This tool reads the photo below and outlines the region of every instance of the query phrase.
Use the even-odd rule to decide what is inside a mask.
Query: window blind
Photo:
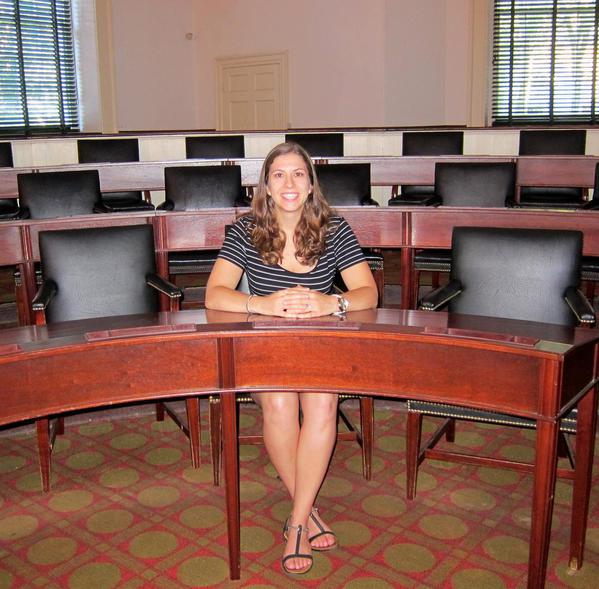
[[[597,54],[599,0],[495,0],[494,21],[492,100],[492,115],[494,124],[557,123],[598,123],[597,100],[598,95]]]
[[[75,62],[72,35],[70,0],[0,0],[0,133],[15,134],[31,134],[37,132],[64,132],[79,129]]]

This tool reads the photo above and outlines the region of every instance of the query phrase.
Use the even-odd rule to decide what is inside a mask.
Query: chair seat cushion
[[[384,270],[384,259],[382,255],[368,250],[364,250],[364,255],[369,266],[371,271],[380,270]]]
[[[0,219],[12,219],[17,217],[19,212],[18,204],[16,199],[2,199],[0,202]]]
[[[599,257],[584,256],[582,260],[581,269],[581,274],[582,280],[599,280]]]
[[[414,257],[414,266],[416,270],[420,270],[442,272],[449,272],[451,268],[451,250],[436,249],[417,250]]]
[[[168,257],[169,267],[169,274],[180,274],[209,273],[214,265],[218,255],[218,251],[192,251],[176,252],[170,253]]]
[[[103,200],[94,206],[94,211],[100,213],[123,212],[133,212],[152,211],[155,209],[154,205],[143,200],[130,200],[126,199],[118,200],[115,199],[107,201]]]
[[[488,423],[524,427],[534,429],[536,426],[534,420],[523,418],[516,416],[488,411],[483,411],[471,408],[447,404],[423,401],[407,400],[407,407],[408,411],[434,416],[476,421],[479,421]],[[573,434],[576,433],[576,427],[577,409],[575,407],[560,421],[560,431]]]
[[[525,206],[536,207],[541,206],[553,208],[578,208],[584,203],[583,199],[582,190],[578,188],[558,187],[541,188],[539,187],[522,187],[520,195],[520,206]]]

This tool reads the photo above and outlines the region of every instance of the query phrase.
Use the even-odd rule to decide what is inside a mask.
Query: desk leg
[[[529,553],[528,582],[527,589],[540,589],[544,587],[546,573],[551,526],[551,520],[553,511],[557,461],[558,423],[537,420],[536,455],[534,478],[532,515]]]
[[[400,257],[401,263],[400,277],[401,283],[401,309],[412,309],[416,302],[417,301],[412,301],[414,260],[414,250],[411,248],[406,247],[402,248]]]
[[[571,569],[577,570],[582,566],[587,525],[592,475],[597,412],[597,396],[596,387],[593,387],[578,404],[574,485],[572,503],[569,565]]]
[[[230,575],[231,580],[240,580],[240,508],[239,485],[238,440],[236,417],[236,402],[234,393],[221,393],[221,410],[223,445],[223,457],[225,481],[225,490],[227,517],[227,523]]]

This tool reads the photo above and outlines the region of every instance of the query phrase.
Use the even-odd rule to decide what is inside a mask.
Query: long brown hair
[[[298,144],[291,142],[279,144],[271,150],[264,160],[258,184],[252,202],[252,214],[255,222],[252,231],[252,242],[265,264],[274,265],[281,262],[285,241],[285,235],[278,225],[275,213],[274,201],[267,193],[268,178],[272,162],[279,156],[291,153],[299,155],[304,160],[309,176],[312,190],[303,206],[301,216],[294,233],[294,242],[296,249],[296,257],[303,265],[312,266],[324,252],[326,235],[331,210],[321,191],[312,161],[308,153]]]

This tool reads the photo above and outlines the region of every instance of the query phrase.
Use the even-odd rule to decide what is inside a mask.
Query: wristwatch
[[[337,313],[341,314],[345,314],[348,310],[350,304],[348,300],[344,297],[342,295],[334,294],[333,297],[334,295],[337,299],[338,303],[338,309]]]

